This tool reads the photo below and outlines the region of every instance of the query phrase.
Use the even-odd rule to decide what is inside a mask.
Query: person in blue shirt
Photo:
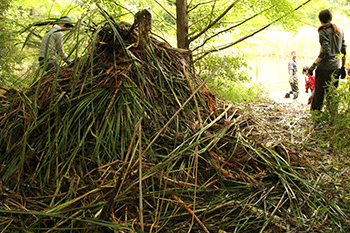
[[[293,94],[293,99],[297,99],[299,94],[298,78],[297,73],[297,60],[296,62],[297,53],[294,49],[291,53],[291,58],[288,64],[288,68],[289,82],[291,89],[291,91],[287,92],[285,96],[285,98],[289,98],[291,94],[292,96]]]

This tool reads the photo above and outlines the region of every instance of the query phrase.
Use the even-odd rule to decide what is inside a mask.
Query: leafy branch
[[[278,22],[289,15],[298,10],[313,0],[308,0],[306,1],[295,8],[291,11],[279,17],[267,24],[266,24],[259,28],[233,42],[222,46],[218,48],[214,48],[195,55],[196,56],[200,56],[193,60],[195,62],[201,59],[207,55],[213,52],[216,52],[224,50],[233,46],[249,38],[266,29],[272,25]]]

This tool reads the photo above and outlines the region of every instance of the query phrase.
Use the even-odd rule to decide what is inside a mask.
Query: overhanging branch
[[[159,1],[155,0],[154,0],[157,4],[169,14],[172,18],[176,20],[176,16],[169,11],[166,7],[162,5]]]
[[[208,41],[217,36],[221,34],[231,30],[242,25],[247,22],[251,20],[260,15],[268,10],[272,9],[275,6],[272,6],[260,12],[244,20],[237,24],[223,30],[218,32],[204,40],[204,42],[200,45],[193,49],[192,51],[195,51],[204,46]]]
[[[208,2],[201,2],[196,5],[190,9],[188,10],[188,14],[189,13],[194,10],[198,7],[203,6],[201,5],[205,5],[212,2],[214,1],[206,1]],[[216,0],[214,0],[215,3]]]
[[[237,40],[231,43],[218,48],[209,50],[202,53],[199,53],[203,55],[201,55],[193,61],[194,63],[201,59],[207,55],[213,52],[217,52],[228,48],[233,46],[251,37],[264,30],[285,17],[298,10],[302,7],[308,3],[312,1],[313,0],[309,0],[301,4],[297,7],[295,8],[291,11],[285,14],[269,23],[256,30],[245,36],[244,36]]]
[[[190,43],[195,40],[202,35],[212,27],[228,13],[234,6],[238,1],[240,1],[241,0],[237,0],[233,2],[226,10],[206,27],[196,35],[191,38],[188,39],[189,43]]]

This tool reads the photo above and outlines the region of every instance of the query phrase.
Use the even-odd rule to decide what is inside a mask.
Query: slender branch
[[[137,143],[136,145],[133,152],[133,146],[139,131],[138,130],[141,124],[142,119],[141,117],[135,126],[135,129],[132,136],[126,156],[120,169],[120,173],[117,182],[116,182],[112,192],[105,206],[105,217],[109,218],[109,216],[112,211],[114,207],[116,198],[119,194],[127,177],[131,174],[129,173],[131,164],[136,152],[135,152],[137,148]],[[130,160],[129,161],[129,156],[131,156]],[[141,139],[139,139],[138,144],[140,140]]]
[[[164,22],[166,25],[174,30],[176,30],[176,27],[175,27],[171,24],[167,22],[164,18],[152,9],[152,13],[158,17],[156,18],[158,18],[162,21],[160,22]],[[155,28],[163,34],[164,32],[153,24],[152,23],[152,28]]]
[[[238,27],[251,20],[265,12],[271,9],[276,6],[272,6],[260,12],[240,22],[239,23],[232,26],[228,28],[221,31],[220,31],[204,40],[204,42],[200,45],[193,49],[192,51],[195,51],[204,46],[208,41],[217,36],[228,31],[232,30],[234,28]]]
[[[189,43],[190,43],[195,40],[207,31],[212,27],[217,24],[217,22],[221,20],[235,5],[239,0],[237,0],[233,2],[226,10],[206,27],[196,35],[191,38],[188,39]]]
[[[207,55],[213,52],[217,52],[228,48],[233,46],[253,36],[269,27],[275,23],[279,21],[285,17],[298,10],[302,7],[308,3],[312,1],[313,0],[307,0],[307,1],[301,4],[297,7],[295,8],[291,11],[283,15],[269,23],[256,30],[245,36],[244,36],[237,40],[231,43],[218,48],[209,50],[199,54],[203,54],[202,55],[195,59],[193,62],[194,63],[201,59]]]
[[[209,17],[209,22],[212,20],[213,16],[213,15],[216,16],[213,14],[217,5],[217,1],[215,0],[213,4],[212,3],[211,11]]]
[[[139,212],[140,214],[139,219],[140,217],[141,232],[144,232],[144,225],[143,210],[144,212],[143,203],[143,198],[142,179],[142,140],[142,126],[141,122],[142,120],[142,116],[140,119],[140,124],[138,124],[138,134],[139,140],[138,138],[139,150]]]
[[[209,18],[208,21],[210,22],[212,18],[214,10],[215,10],[216,2],[218,1],[214,0],[214,3],[212,4],[211,11],[208,15],[210,16],[208,17],[206,16],[202,18]],[[195,31],[191,32],[193,33],[189,33],[187,37],[189,38],[197,32]],[[203,21],[203,19],[199,19],[199,20],[196,21],[199,22]],[[189,45],[191,42],[192,41],[189,41]],[[194,24],[196,23],[191,23]]]
[[[206,1],[208,2],[203,2],[199,3],[193,7],[189,10],[188,9],[188,13],[189,13],[194,10],[200,6],[208,4],[212,2],[214,1],[211,1]],[[215,1],[217,0],[215,0],[214,3]]]
[[[203,126],[203,122],[201,117],[198,103],[196,96],[193,97],[194,99],[197,113],[200,126],[201,130]],[[189,77],[188,77],[185,67],[185,63],[183,66],[184,77],[185,76],[189,87],[192,93],[194,92],[194,89]]]
[[[208,229],[206,227],[195,214],[188,206],[187,204],[186,206],[186,202],[185,204],[181,199],[174,195],[172,195],[172,198],[181,204],[192,216],[200,226],[201,226],[205,233],[209,233]]]
[[[160,7],[161,5],[161,9],[162,7],[172,18],[176,20],[176,16],[169,11],[166,7],[162,5],[159,1],[155,0],[154,0]]]
[[[265,30],[267,28],[273,24],[271,23],[270,23],[266,25],[257,30],[254,31],[248,35],[245,36],[231,43],[218,48],[213,49],[205,51],[201,56],[197,58],[193,61],[194,63],[201,59],[207,55],[213,52],[217,52],[223,50],[224,50],[237,44],[253,36],[261,31]]]

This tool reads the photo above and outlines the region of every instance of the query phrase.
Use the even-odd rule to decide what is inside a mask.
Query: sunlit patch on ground
[[[290,103],[295,104],[306,105],[309,107],[311,106],[309,105],[307,105],[308,100],[310,94],[308,93],[303,92],[305,91],[299,92],[299,95],[297,99],[293,99],[291,95],[291,98],[284,98],[284,97],[286,93],[285,91],[271,91],[270,94],[270,98],[274,101],[278,103]]]

